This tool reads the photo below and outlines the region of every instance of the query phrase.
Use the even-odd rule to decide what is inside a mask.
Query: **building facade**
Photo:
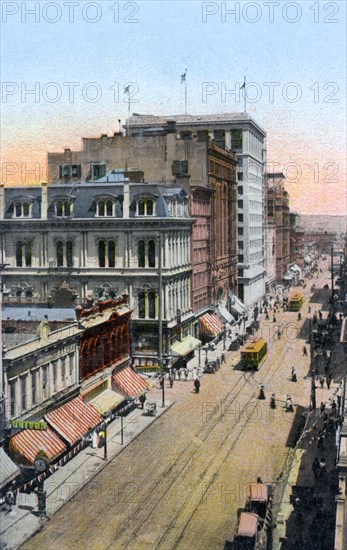
[[[144,172],[145,179],[149,181],[160,181],[164,179],[176,186],[184,188],[189,197],[189,208],[191,217],[195,220],[192,230],[191,249],[191,258],[193,274],[192,283],[192,307],[195,313],[218,302],[227,303],[229,292],[237,292],[237,250],[236,233],[237,229],[236,200],[236,158],[233,152],[227,151],[216,141],[212,141],[207,131],[194,136],[191,131],[177,132],[175,120],[144,135],[131,135],[125,137],[118,133],[111,137],[103,135],[99,138],[83,139],[82,151],[72,151],[68,148],[62,153],[52,153],[48,154],[49,182],[58,181],[62,183],[80,177],[81,173],[92,182],[96,175],[105,174],[109,171],[127,168],[138,173],[140,169]]]
[[[180,336],[194,335],[194,317],[191,304],[191,230],[193,222],[188,213],[188,197],[184,189],[161,184],[118,182],[125,176],[115,173],[106,176],[97,182],[85,182],[2,189],[1,218],[1,262],[8,264],[4,278],[6,303],[37,303],[52,306],[72,307],[79,304],[89,306],[97,299],[114,298],[124,293],[128,294],[130,307],[134,310],[134,341],[143,352],[158,357],[158,325],[160,317],[163,324],[163,348],[168,354],[176,335],[175,331],[179,318]]]
[[[289,206],[289,194],[285,191],[284,184],[284,175],[281,173],[269,173],[267,176],[268,187],[267,192],[268,214],[268,220],[274,222],[276,229],[276,278],[278,284],[282,284],[287,273],[290,265],[290,229]]]
[[[175,125],[175,132],[183,138],[190,135],[198,140],[202,140],[209,136],[220,148],[235,152],[237,159],[237,178],[238,190],[237,211],[238,215],[237,224],[238,278],[238,294],[248,307],[254,304],[265,294],[265,198],[266,184],[264,175],[266,159],[266,132],[246,113],[231,113],[229,114],[156,116],[148,115],[134,115],[128,120],[129,135],[135,137],[139,140],[155,131],[165,131],[166,124]],[[201,165],[199,171],[204,171]]]

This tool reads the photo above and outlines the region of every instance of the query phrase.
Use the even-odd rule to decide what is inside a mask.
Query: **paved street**
[[[264,481],[275,481],[282,470],[288,450],[286,446],[295,414],[283,411],[284,394],[290,394],[295,404],[307,406],[309,402],[310,379],[305,379],[309,368],[309,358],[301,356],[306,335],[302,331],[308,305],[306,301],[303,310],[303,321],[297,322],[297,312],[277,313],[277,324],[282,326],[282,338],[273,337],[278,327],[271,321],[261,321],[260,333],[269,341],[268,357],[260,371],[254,374],[242,372],[235,367],[240,352],[230,353],[226,362],[217,373],[203,376],[200,394],[194,394],[192,382],[175,382],[172,390],[167,389],[167,396],[174,395],[178,402],[135,440],[47,523],[44,530],[22,547],[28,549],[103,548],[170,549],[223,548],[227,538],[232,536],[237,524],[237,512],[245,503],[247,485],[261,475]],[[279,402],[275,411],[269,408],[269,397],[274,391]],[[260,383],[265,385],[266,401],[257,400]],[[296,368],[299,382],[293,383],[290,379],[292,365]],[[318,390],[317,401],[323,399],[327,390]],[[326,282],[326,275],[314,284],[321,286]]]

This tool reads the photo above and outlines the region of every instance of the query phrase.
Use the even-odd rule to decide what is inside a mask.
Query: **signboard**
[[[21,429],[26,429],[43,430],[47,430],[48,424],[44,421],[29,421],[17,419],[14,419],[10,421],[10,423],[12,428]]]

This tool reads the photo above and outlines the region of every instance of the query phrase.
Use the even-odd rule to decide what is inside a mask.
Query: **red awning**
[[[123,394],[124,396],[134,398],[148,391],[149,387],[148,381],[129,367],[127,367],[118,372],[112,376],[112,382],[113,388]]]
[[[81,396],[78,397],[47,414],[44,418],[50,425],[53,428],[71,445],[73,445],[86,434],[95,427],[102,421],[102,417],[91,404],[85,402]]]
[[[45,429],[47,430],[36,430],[26,429],[16,434],[10,438],[9,449],[11,455],[15,461],[25,467],[32,466],[34,465],[34,461],[39,451],[44,450],[51,462],[53,461],[66,451],[66,446],[50,428]]]
[[[215,314],[211,313],[206,313],[199,319],[200,323],[200,333],[206,335],[211,336],[215,336],[224,330],[223,324],[221,320]]]

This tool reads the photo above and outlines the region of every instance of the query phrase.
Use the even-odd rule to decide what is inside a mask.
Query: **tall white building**
[[[238,290],[239,296],[244,302],[246,306],[250,306],[258,301],[265,293],[266,274],[265,263],[265,219],[266,191],[265,174],[266,150],[266,132],[246,113],[224,113],[212,115],[177,115],[167,116],[139,115],[135,114],[128,120],[127,127],[130,135],[147,135],[162,128],[164,132],[168,121],[176,121],[176,132],[185,138],[189,132],[192,137],[204,139],[208,135],[219,145],[227,149],[231,149],[236,153],[238,164],[237,170],[238,190]]]

